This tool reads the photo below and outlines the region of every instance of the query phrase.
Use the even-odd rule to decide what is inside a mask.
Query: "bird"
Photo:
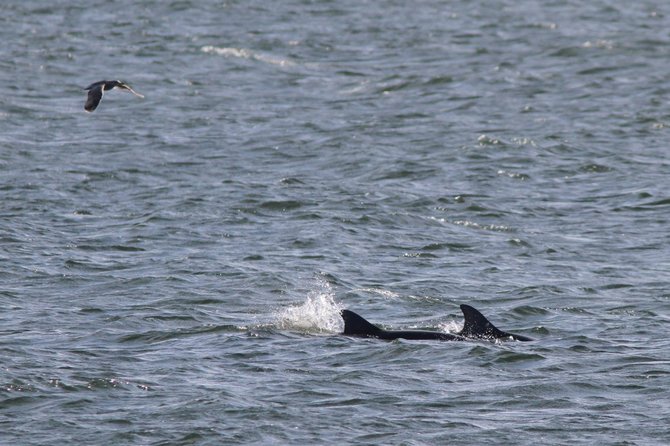
[[[86,102],[84,106],[85,111],[92,112],[97,108],[103,96],[104,92],[117,88],[126,90],[143,99],[144,95],[136,92],[127,84],[118,80],[103,80],[91,84],[83,90],[88,90],[88,94]]]

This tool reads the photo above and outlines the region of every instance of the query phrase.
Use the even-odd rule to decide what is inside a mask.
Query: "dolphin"
[[[366,320],[352,311],[345,309],[340,311],[345,324],[343,335],[366,337],[372,337],[387,340],[392,340],[400,338],[411,340],[465,341],[471,339],[480,339],[492,341],[501,340],[532,341],[534,339],[521,335],[513,334],[499,330],[476,309],[463,303],[460,307],[464,315],[464,328],[459,332],[454,334],[432,331],[392,331],[382,329]]]

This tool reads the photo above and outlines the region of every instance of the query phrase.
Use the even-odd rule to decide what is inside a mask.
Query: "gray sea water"
[[[662,1],[578,0],[334,1],[142,1],[8,0],[0,4],[0,324],[0,445],[438,444],[560,444],[661,445],[670,442],[670,4]],[[387,341],[343,337],[339,309],[349,308],[385,328],[459,331],[461,302],[475,306],[498,327],[537,339],[528,343]],[[146,98],[116,90],[107,93],[95,113],[84,113],[85,86],[100,79],[123,79]]]

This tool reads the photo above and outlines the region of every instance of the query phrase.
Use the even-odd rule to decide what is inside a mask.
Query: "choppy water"
[[[0,333],[0,443],[28,445],[427,444],[666,444],[670,439],[670,157],[670,6],[663,2],[582,1],[243,1],[27,1],[5,1],[0,7]],[[460,302],[475,306],[501,328],[537,338],[531,343],[386,342],[342,337],[338,309],[349,308],[386,327],[458,331]],[[95,114],[83,113],[84,86],[103,78],[122,79],[147,96],[144,101],[124,92],[108,92]]]

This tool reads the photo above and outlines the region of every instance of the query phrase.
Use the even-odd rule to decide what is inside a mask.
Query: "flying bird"
[[[105,92],[117,88],[126,90],[143,99],[144,95],[136,92],[127,84],[118,80],[107,81],[109,80],[104,80],[93,83],[83,90],[88,90],[88,94],[84,109],[88,112],[93,112],[98,106]]]

